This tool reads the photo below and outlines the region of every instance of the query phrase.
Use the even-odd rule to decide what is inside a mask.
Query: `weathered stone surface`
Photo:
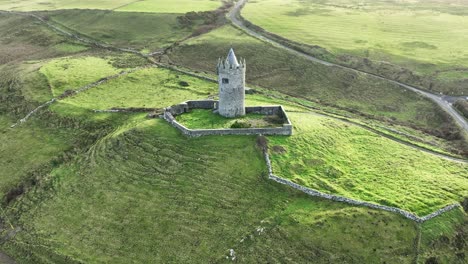
[[[163,117],[167,121],[182,132],[185,135],[191,137],[195,137],[211,135],[283,135],[287,136],[292,135],[292,126],[283,107],[281,106],[271,106],[249,107],[246,108],[246,112],[257,113],[267,115],[278,115],[284,118],[285,122],[281,127],[273,128],[250,128],[228,129],[190,129],[177,122],[174,117],[189,111],[191,109],[211,109],[215,110],[219,102],[215,100],[196,100],[192,101],[189,101],[166,108]]]
[[[239,64],[233,50],[231,49],[225,61],[220,60],[217,66],[219,90],[219,100],[218,113],[223,116],[228,117],[236,117],[245,115],[245,107],[244,103],[245,99],[245,77],[246,69],[245,60]]]

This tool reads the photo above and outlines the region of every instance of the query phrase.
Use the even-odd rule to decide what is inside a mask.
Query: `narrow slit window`
[[[229,84],[229,79],[225,78],[222,78],[222,83],[225,84]]]

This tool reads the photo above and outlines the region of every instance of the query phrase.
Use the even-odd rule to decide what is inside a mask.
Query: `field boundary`
[[[453,210],[462,206],[458,203],[450,204],[427,215],[420,217],[415,214],[405,210],[399,208],[388,206],[381,205],[359,200],[354,199],[342,196],[324,193],[314,189],[308,188],[285,179],[274,175],[272,167],[270,158],[268,153],[268,149],[264,146],[263,152],[267,167],[268,171],[268,178],[271,180],[281,184],[289,186],[306,194],[314,197],[318,197],[338,202],[342,202],[348,204],[366,207],[373,209],[386,211],[394,213],[399,214],[406,218],[414,221],[417,223],[423,223],[444,213]]]
[[[280,127],[268,128],[232,128],[210,129],[190,129],[179,123],[174,117],[187,112],[191,109],[216,109],[219,101],[213,100],[194,100],[192,101],[188,101],[166,108],[162,117],[166,121],[179,130],[185,135],[191,137],[196,137],[214,135],[281,135],[288,136],[292,134],[292,125],[283,107],[281,106],[263,106],[245,107],[247,113],[257,113],[265,115],[270,115],[276,113],[280,115],[285,121]]]
[[[461,129],[466,133],[468,133],[468,121],[457,112],[448,101],[445,100],[443,96],[439,96],[429,92],[419,87],[413,86],[372,73],[339,64],[326,61],[313,56],[295,47],[280,42],[270,37],[271,33],[266,35],[249,28],[245,25],[244,21],[248,21],[241,16],[241,10],[247,2],[247,0],[239,0],[228,14],[227,19],[237,28],[249,35],[264,42],[285,50],[289,52],[294,53],[313,62],[330,67],[337,67],[346,70],[352,71],[374,77],[378,79],[390,82],[402,88],[408,89],[429,99],[434,102],[444,111],[451,116],[460,129]],[[248,22],[253,25],[255,24]]]
[[[103,84],[111,80],[116,79],[122,76],[141,70],[145,68],[154,67],[153,65],[149,66],[138,67],[127,71],[123,71],[117,74],[105,77],[95,82],[91,83],[72,91],[65,92],[59,96],[55,97],[48,101],[40,105],[31,111],[23,118],[18,121],[14,124],[9,127],[14,128],[19,125],[26,122],[30,117],[40,110],[56,102],[66,98],[71,97],[85,91]]]

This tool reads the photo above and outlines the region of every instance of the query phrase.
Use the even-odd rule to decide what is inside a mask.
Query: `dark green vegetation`
[[[297,183],[326,193],[330,193],[400,208],[423,216],[449,204],[458,202],[468,195],[468,165],[445,160],[423,152],[383,138],[361,128],[338,121],[308,113],[290,113],[289,117],[294,125],[294,134],[290,137],[270,137],[270,151],[273,168],[273,172],[280,177],[288,178]]]
[[[54,263],[99,262],[127,263],[131,261],[147,263],[162,262],[190,262],[195,263],[224,261],[230,249],[234,249],[238,260],[245,262],[274,260],[279,261],[294,260],[304,262],[312,257],[321,262],[331,258],[341,262],[398,262],[409,263],[415,254],[413,247],[416,231],[414,223],[395,215],[309,198],[269,181],[264,177],[266,168],[260,151],[255,149],[255,137],[210,137],[187,139],[163,120],[142,121],[137,127],[111,134],[99,141],[88,151],[69,164],[54,169],[49,175],[50,182],[25,196],[15,206],[19,212],[16,223],[24,229],[3,248],[23,262],[41,262],[50,258]]]
[[[290,54],[250,37],[242,32],[229,26],[225,26],[209,33],[185,42],[171,50],[168,58],[163,56],[163,60],[170,59],[173,63],[208,72],[214,72],[213,62],[222,54],[231,47],[235,48],[238,56],[249,58],[247,81],[250,83],[285,93],[289,95],[320,103],[322,105],[329,105],[370,118],[378,119],[395,124],[401,124],[423,130],[437,136],[450,139],[460,139],[458,129],[451,120],[449,116],[429,100],[409,91],[384,81],[375,79],[362,74],[354,73],[337,68],[331,68],[313,63],[301,57]]]
[[[183,114],[176,117],[176,120],[185,126],[190,129],[204,129],[227,128],[244,128],[255,127],[259,128],[266,127],[278,127],[283,125],[283,121],[280,117],[276,116],[268,116],[257,114],[248,114],[242,117],[236,118],[226,118],[214,113],[210,110],[195,109],[188,113]]]
[[[248,263],[256,262],[377,263],[412,263],[417,256],[418,225],[398,215],[308,197],[289,188],[267,180],[265,163],[253,137],[213,137],[187,139],[163,120],[147,120],[144,114],[124,114],[94,113],[91,109],[105,109],[113,107],[162,107],[188,99],[204,98],[215,94],[217,85],[160,68],[145,68],[59,102],[37,113],[25,123],[13,129],[8,127],[26,115],[29,111],[63,91],[91,82],[128,68],[142,66],[147,63],[136,57],[82,46],[68,41],[29,18],[0,15],[3,54],[0,69],[0,188],[2,197],[1,212],[1,248],[21,263],[51,263],[100,262],[127,263],[131,262],[154,263],[188,262],[195,263],[230,262],[229,250],[234,249],[237,261]],[[419,256],[420,263],[432,258],[464,261],[459,254],[467,251],[458,242],[463,235],[465,214],[460,211],[437,219],[420,228],[423,232]],[[276,50],[266,51],[265,46],[240,38],[246,42],[241,55],[252,55],[252,70],[258,78],[261,69],[263,74],[278,74],[277,61],[269,53],[277,55],[283,65],[298,58],[285,55]],[[324,103],[310,101],[319,90],[319,84],[305,98],[293,98],[277,92],[287,90],[277,85],[276,92],[258,89],[262,93],[248,96],[247,103],[252,105],[283,104],[291,111],[305,111],[295,102],[316,107]],[[363,152],[383,156],[394,144],[362,130],[359,135],[343,135],[344,139],[353,141]],[[225,54],[225,49],[211,51],[207,48],[191,50],[192,63],[201,55],[201,67],[190,65],[193,69],[211,70],[216,60],[209,62],[206,56],[217,57]],[[374,151],[358,139],[368,137],[383,145],[382,151]],[[396,125],[397,130],[419,135],[427,141],[436,141],[432,136]],[[410,161],[417,160],[419,154],[401,147],[398,153]],[[320,84],[326,84],[325,77],[335,76],[319,68]],[[357,121],[382,126],[379,122],[351,116]],[[231,35],[219,36],[220,44],[227,46]],[[34,52],[28,54],[14,47],[31,46]],[[432,127],[428,119],[417,123],[419,127]],[[430,112],[427,102],[410,96]],[[291,77],[291,87],[297,94],[307,90],[294,88],[295,82]],[[439,202],[444,191],[436,191],[434,201]],[[420,117],[410,111],[407,120],[416,120]],[[441,170],[436,163],[428,165],[429,169]],[[259,56],[247,52],[249,48],[256,48]],[[342,128],[345,123],[329,121]],[[457,194],[449,197],[447,201],[456,200]],[[448,165],[448,169],[455,173],[454,165]],[[335,113],[346,113],[344,109],[338,109]],[[448,246],[437,241],[445,241],[448,237]],[[207,54],[194,55],[197,50]],[[301,70],[293,67],[284,71]]]
[[[433,92],[454,95],[468,95],[468,72],[467,55],[464,43],[467,43],[468,5],[467,1],[450,0],[285,0],[250,0],[241,13],[258,30],[266,29],[274,37],[281,41],[324,59],[423,87]]]
[[[465,263],[467,259],[468,245],[468,220],[463,209],[459,209],[435,218],[421,225],[420,261],[426,260],[426,263],[444,263]]]

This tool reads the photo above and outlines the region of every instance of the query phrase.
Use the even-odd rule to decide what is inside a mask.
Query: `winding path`
[[[291,48],[279,43],[272,39],[247,27],[240,18],[241,14],[240,15],[241,10],[248,0],[239,0],[229,13],[227,17],[233,24],[252,36],[256,38],[269,43],[276,47],[278,47],[317,63],[330,67],[336,67],[372,76],[378,79],[387,81],[394,84],[422,95],[438,104],[444,111],[448,113],[463,130],[468,133],[468,121],[462,116],[452,107],[452,103],[456,97],[448,97],[441,95],[436,95],[422,90],[416,87],[412,86],[393,80],[377,75],[341,65],[328,62]]]

